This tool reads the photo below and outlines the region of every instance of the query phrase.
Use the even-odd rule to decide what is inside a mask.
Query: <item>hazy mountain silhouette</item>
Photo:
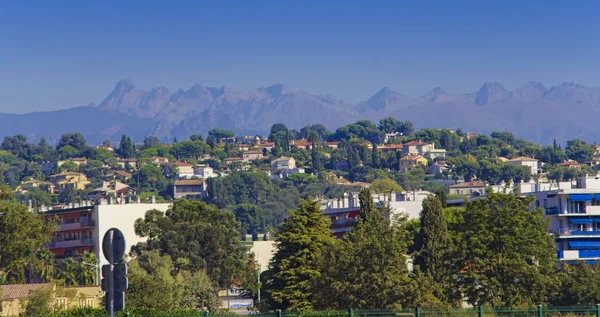
[[[366,100],[353,105],[329,95],[319,96],[293,89],[283,84],[246,90],[238,90],[227,87],[207,87],[197,84],[186,90],[182,89],[172,92],[162,86],[149,91],[138,89],[129,79],[118,81],[114,88],[98,106],[79,107],[57,111],[39,112],[20,115],[0,114],[0,136],[21,133],[34,138],[44,135],[52,141],[67,132],[82,132],[91,143],[99,143],[106,139],[119,141],[121,134],[128,134],[138,141],[149,135],[155,135],[164,140],[181,139],[195,133],[205,134],[212,128],[217,127],[234,130],[238,135],[267,134],[273,123],[281,122],[292,128],[299,129],[307,124],[321,123],[331,129],[362,119],[377,121],[383,117],[392,116],[402,120],[412,120],[416,127],[455,128],[481,133],[488,133],[498,130],[508,130],[521,137],[540,143],[549,144],[555,138],[562,142],[572,138],[585,137],[590,141],[600,140],[600,128],[595,121],[600,111],[600,88],[592,88],[570,83],[564,83],[548,89],[539,83],[529,82],[511,92],[496,82],[486,82],[476,92],[462,95],[449,93],[438,87],[417,98],[407,96],[385,87]]]

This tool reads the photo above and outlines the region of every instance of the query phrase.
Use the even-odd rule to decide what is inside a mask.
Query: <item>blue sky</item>
[[[548,86],[570,81],[589,86],[600,86],[600,1],[308,1],[15,1],[0,0],[0,112],[20,113],[87,105],[91,102],[99,103],[111,90],[118,79],[129,78],[140,88],[166,86],[172,90],[191,87],[195,83],[210,86],[224,85],[236,88],[252,88],[280,83],[315,94],[330,93],[349,102],[364,101],[383,86],[417,97],[438,85],[450,92],[463,93],[476,91],[484,81],[499,81],[510,90],[530,80],[539,81]]]

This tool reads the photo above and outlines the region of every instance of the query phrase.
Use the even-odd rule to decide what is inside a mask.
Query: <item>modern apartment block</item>
[[[542,184],[534,191],[522,195],[535,195],[534,207],[543,209],[546,215],[550,220],[550,232],[555,238],[558,259],[562,261],[600,261],[600,179],[597,175],[593,177],[582,177],[572,182],[563,182],[551,184]]]
[[[357,217],[360,212],[359,192],[353,192],[351,193],[345,193],[343,198],[337,199],[324,199],[319,202],[324,215],[329,216],[331,223],[331,230],[334,235],[339,238],[352,229],[357,220]],[[422,209],[422,202],[426,197],[432,193],[425,191],[411,191],[409,192],[395,192],[387,194],[374,194],[374,201],[377,206],[388,205],[391,209],[393,214],[398,214],[402,213],[407,215],[409,219],[417,219]]]
[[[165,212],[171,204],[137,203],[133,202],[127,203],[122,200],[116,204],[111,201],[103,201],[99,204],[93,204],[87,201],[76,205],[72,204],[64,208],[59,209],[43,208],[39,211],[46,219],[57,218],[59,223],[59,230],[55,233],[51,242],[47,244],[47,248],[53,252],[58,260],[68,257],[76,257],[85,251],[94,252],[102,265],[109,263],[102,255],[101,245],[103,236],[109,229],[114,227],[119,229],[123,232],[127,245],[126,252],[129,252],[131,247],[145,240],[135,234],[134,225],[136,220],[145,216],[146,211],[156,209]]]

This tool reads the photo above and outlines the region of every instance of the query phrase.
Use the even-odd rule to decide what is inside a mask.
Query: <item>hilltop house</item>
[[[579,169],[581,169],[581,164],[576,161],[572,160],[568,160],[564,162],[559,164],[559,166],[564,167]]]
[[[179,179],[174,182],[173,189],[173,197],[176,199],[182,198],[191,195],[191,196],[204,197],[207,195],[207,187],[206,183],[203,179],[195,180],[185,180]]]
[[[293,169],[296,167],[296,163],[294,158],[288,157],[281,157],[271,162],[271,169],[274,170]]]
[[[399,166],[399,170],[402,172],[408,172],[414,169],[415,167],[420,166],[424,166],[426,167],[428,163],[427,159],[423,157],[420,155],[406,155],[408,156],[403,156],[400,160]]]
[[[452,194],[462,195],[469,196],[479,195],[483,195],[487,186],[486,182],[465,182],[449,186],[449,193]]]
[[[71,187],[77,190],[85,189],[86,185],[91,183],[85,174],[76,172],[66,172],[64,173],[56,174],[48,177],[48,181],[54,184],[56,189],[60,191],[64,190],[67,187]]]
[[[520,157],[519,157],[511,159],[506,161],[506,163],[517,166],[524,166],[530,169],[531,175],[537,175],[538,173],[538,160],[533,158],[527,157],[522,157],[524,156]]]
[[[243,153],[242,156],[244,162],[246,162],[250,163],[256,160],[258,160],[264,158],[263,153],[262,151],[258,150],[251,150],[253,151],[248,151]]]
[[[196,169],[194,169],[194,176],[205,179],[208,178],[215,177],[217,176],[214,172],[213,168],[207,165],[198,165]]]
[[[177,178],[190,178],[195,175],[194,174],[193,165],[188,163],[178,161],[170,164],[166,166],[164,171],[166,175],[173,173],[173,169],[177,171]]]

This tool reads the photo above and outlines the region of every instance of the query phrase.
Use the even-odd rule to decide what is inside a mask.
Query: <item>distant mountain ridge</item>
[[[81,132],[92,143],[99,143],[106,139],[118,141],[122,134],[128,134],[138,141],[151,134],[165,140],[180,139],[195,133],[205,134],[212,128],[217,127],[233,130],[239,135],[267,134],[272,124],[279,122],[296,129],[310,124],[321,123],[333,130],[340,126],[363,119],[376,120],[389,116],[412,121],[416,127],[455,128],[481,133],[503,130],[512,131],[515,135],[538,143],[549,144],[554,138],[563,142],[571,138],[584,137],[591,141],[600,139],[600,127],[595,120],[600,110],[600,88],[593,88],[571,83],[565,83],[547,88],[538,82],[529,82],[511,92],[497,82],[486,82],[474,93],[460,95],[447,92],[438,86],[420,97],[407,96],[385,86],[363,102],[351,104],[329,95],[318,96],[280,84],[245,90],[239,90],[226,87],[206,87],[199,84],[172,92],[165,87],[154,88],[149,91],[137,88],[128,78],[116,83],[115,87],[100,104],[55,111],[31,113],[22,115],[0,114],[0,137],[20,133],[34,139],[43,136],[53,141],[66,132]]]

